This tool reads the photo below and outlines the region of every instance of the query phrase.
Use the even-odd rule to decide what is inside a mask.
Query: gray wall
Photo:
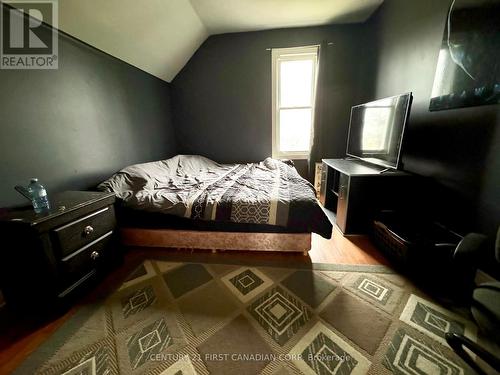
[[[91,187],[126,165],[170,157],[176,153],[171,116],[169,84],[131,66],[61,34],[59,38],[59,70],[0,70],[0,207],[26,202],[12,187],[17,184],[27,184],[30,177],[38,177],[46,186],[49,193],[66,189],[85,189]]]
[[[272,155],[271,134],[271,52],[265,49],[273,47],[289,47],[316,44],[326,41],[333,43],[328,49],[328,73],[326,89],[330,104],[323,118],[324,122],[329,124],[323,137],[325,157],[344,157],[350,107],[359,101],[358,79],[362,78],[361,63],[367,49],[363,41],[363,26],[319,27],[284,29],[256,32],[215,35],[207,39],[173,81],[173,102],[177,140],[180,152],[201,154],[222,162],[256,161]]]
[[[458,229],[467,230],[481,230],[493,234],[500,222],[500,105],[495,105],[429,112],[428,107],[447,13],[450,0],[415,0],[411,1],[387,0],[367,25],[376,45],[373,68],[375,81],[374,99],[413,90],[414,99],[403,157],[405,169],[428,177],[437,183],[437,190],[422,190],[423,197],[439,211],[439,215]]]

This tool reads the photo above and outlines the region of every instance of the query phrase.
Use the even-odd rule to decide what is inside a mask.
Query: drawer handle
[[[100,255],[97,251],[93,251],[90,256],[91,256],[92,261],[93,260],[96,260]]]
[[[88,236],[93,233],[94,229],[93,227],[89,225],[84,228],[83,233],[84,236]]]

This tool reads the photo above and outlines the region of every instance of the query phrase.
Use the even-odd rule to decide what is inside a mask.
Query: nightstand
[[[121,261],[122,255],[116,240],[116,222],[113,204],[116,198],[113,193],[77,191],[69,191],[50,196],[51,211],[41,214],[36,214],[31,207],[8,209],[0,215],[0,241],[2,249],[0,256],[0,287],[8,306],[32,306],[36,303],[49,304],[61,302],[104,274],[112,265]]]

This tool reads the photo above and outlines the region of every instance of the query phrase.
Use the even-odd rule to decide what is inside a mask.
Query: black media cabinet
[[[344,235],[355,234],[364,234],[368,232],[377,213],[383,210],[396,210],[407,200],[413,196],[411,191],[414,180],[413,176],[402,171],[385,170],[376,166],[372,166],[356,160],[336,159],[323,159],[320,197],[320,201],[330,219],[335,222],[337,226]]]

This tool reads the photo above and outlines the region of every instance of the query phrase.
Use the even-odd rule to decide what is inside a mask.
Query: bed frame
[[[186,230],[164,229],[123,228],[120,230],[122,243],[127,246],[155,247],[201,249],[209,249],[214,253],[218,250],[242,250],[275,251],[302,252],[305,256],[311,248],[311,233],[263,233],[241,232],[202,231]]]

